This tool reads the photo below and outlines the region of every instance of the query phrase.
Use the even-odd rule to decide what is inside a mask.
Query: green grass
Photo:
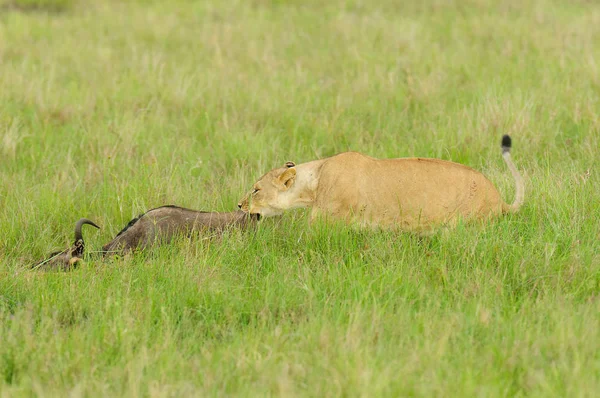
[[[593,2],[540,0],[499,2],[490,0],[401,2],[389,0],[141,2],[57,1],[5,1],[0,17],[0,396],[265,396],[595,396],[600,389],[600,69],[600,7]],[[513,158],[526,179],[526,203],[520,212],[482,226],[463,226],[452,232],[421,239],[405,234],[361,231],[337,226],[307,225],[307,211],[291,211],[278,220],[265,220],[255,234],[233,231],[220,239],[181,242],[117,262],[90,261],[71,273],[29,272],[26,265],[71,242],[73,223],[82,216],[96,221],[103,230],[84,230],[88,249],[100,248],[140,211],[165,204],[215,211],[229,211],[262,173],[287,161],[304,162],[352,149],[377,157],[423,156],[455,160],[485,172],[511,203],[515,186],[500,156],[499,140],[505,132],[513,135]]]

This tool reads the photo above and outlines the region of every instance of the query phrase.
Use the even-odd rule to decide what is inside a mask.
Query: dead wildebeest
[[[46,259],[35,264],[32,268],[35,269],[41,269],[48,270],[52,269],[63,270],[67,270],[75,267],[82,258],[85,250],[85,245],[82,234],[82,226],[87,224],[99,229],[101,228],[90,220],[85,218],[82,218],[76,222],[75,226],[74,241],[73,245],[69,248],[63,251],[58,251],[51,254]]]
[[[249,214],[243,211],[227,212],[207,212],[193,210],[171,205],[167,205],[150,210],[133,219],[118,233],[116,237],[104,246],[100,252],[105,258],[112,255],[123,255],[132,251],[146,249],[152,246],[168,243],[176,236],[190,236],[196,233],[221,233],[229,227],[245,228],[258,221],[258,216]],[[75,242],[72,248],[51,254],[49,258],[33,266],[34,269],[58,269],[67,270],[74,266],[83,256],[84,242],[81,233],[81,228],[84,223],[100,228],[88,219],[82,219],[77,222],[75,230]]]
[[[167,205],[150,210],[131,220],[117,235],[112,241],[103,246],[102,251],[105,257],[114,254],[122,255],[134,250],[145,249],[155,245],[164,244],[170,242],[174,236],[190,236],[194,233],[211,232],[220,233],[230,227],[236,227],[245,228],[256,222],[259,218],[242,211],[228,212],[207,212],[193,210],[171,205]]]

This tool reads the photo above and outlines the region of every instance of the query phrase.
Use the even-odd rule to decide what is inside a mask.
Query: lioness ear
[[[285,167],[290,168],[294,167],[296,166],[294,162],[290,161],[288,161],[287,163],[286,161]]]
[[[291,167],[287,169],[279,176],[279,181],[284,186],[283,190],[287,190],[288,189],[293,185],[296,175],[296,169],[293,167]]]

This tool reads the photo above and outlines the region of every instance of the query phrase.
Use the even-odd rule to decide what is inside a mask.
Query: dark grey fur
[[[117,235],[112,241],[103,246],[102,250],[105,256],[113,254],[124,254],[133,250],[145,249],[154,245],[167,243],[171,241],[175,235],[189,236],[193,233],[200,232],[221,232],[230,227],[235,226],[244,228],[255,222],[257,218],[242,211],[228,212],[223,213],[198,211],[170,205],[153,209],[133,219]]]
[[[78,261],[83,257],[85,249],[85,243],[82,234],[82,226],[87,224],[99,229],[101,228],[90,220],[85,218],[82,218],[75,223],[74,242],[71,247],[63,251],[58,251],[51,254],[46,259],[35,264],[32,268],[48,270],[52,269],[63,270],[67,270],[76,266]]]

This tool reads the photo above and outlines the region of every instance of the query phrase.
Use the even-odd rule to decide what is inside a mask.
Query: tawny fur
[[[517,191],[515,202],[511,205],[506,204],[493,184],[482,173],[463,165],[445,160],[421,158],[377,159],[355,152],[342,153],[329,158],[296,165],[290,161],[283,167],[272,170],[259,179],[238,205],[243,210],[266,217],[280,214],[287,209],[312,207],[311,220],[320,217],[340,219],[362,225],[419,232],[425,232],[439,226],[453,226],[460,220],[485,219],[509,212],[516,212],[523,203],[524,191],[523,180],[510,158],[510,137],[504,136],[503,141],[503,157],[515,179]]]

